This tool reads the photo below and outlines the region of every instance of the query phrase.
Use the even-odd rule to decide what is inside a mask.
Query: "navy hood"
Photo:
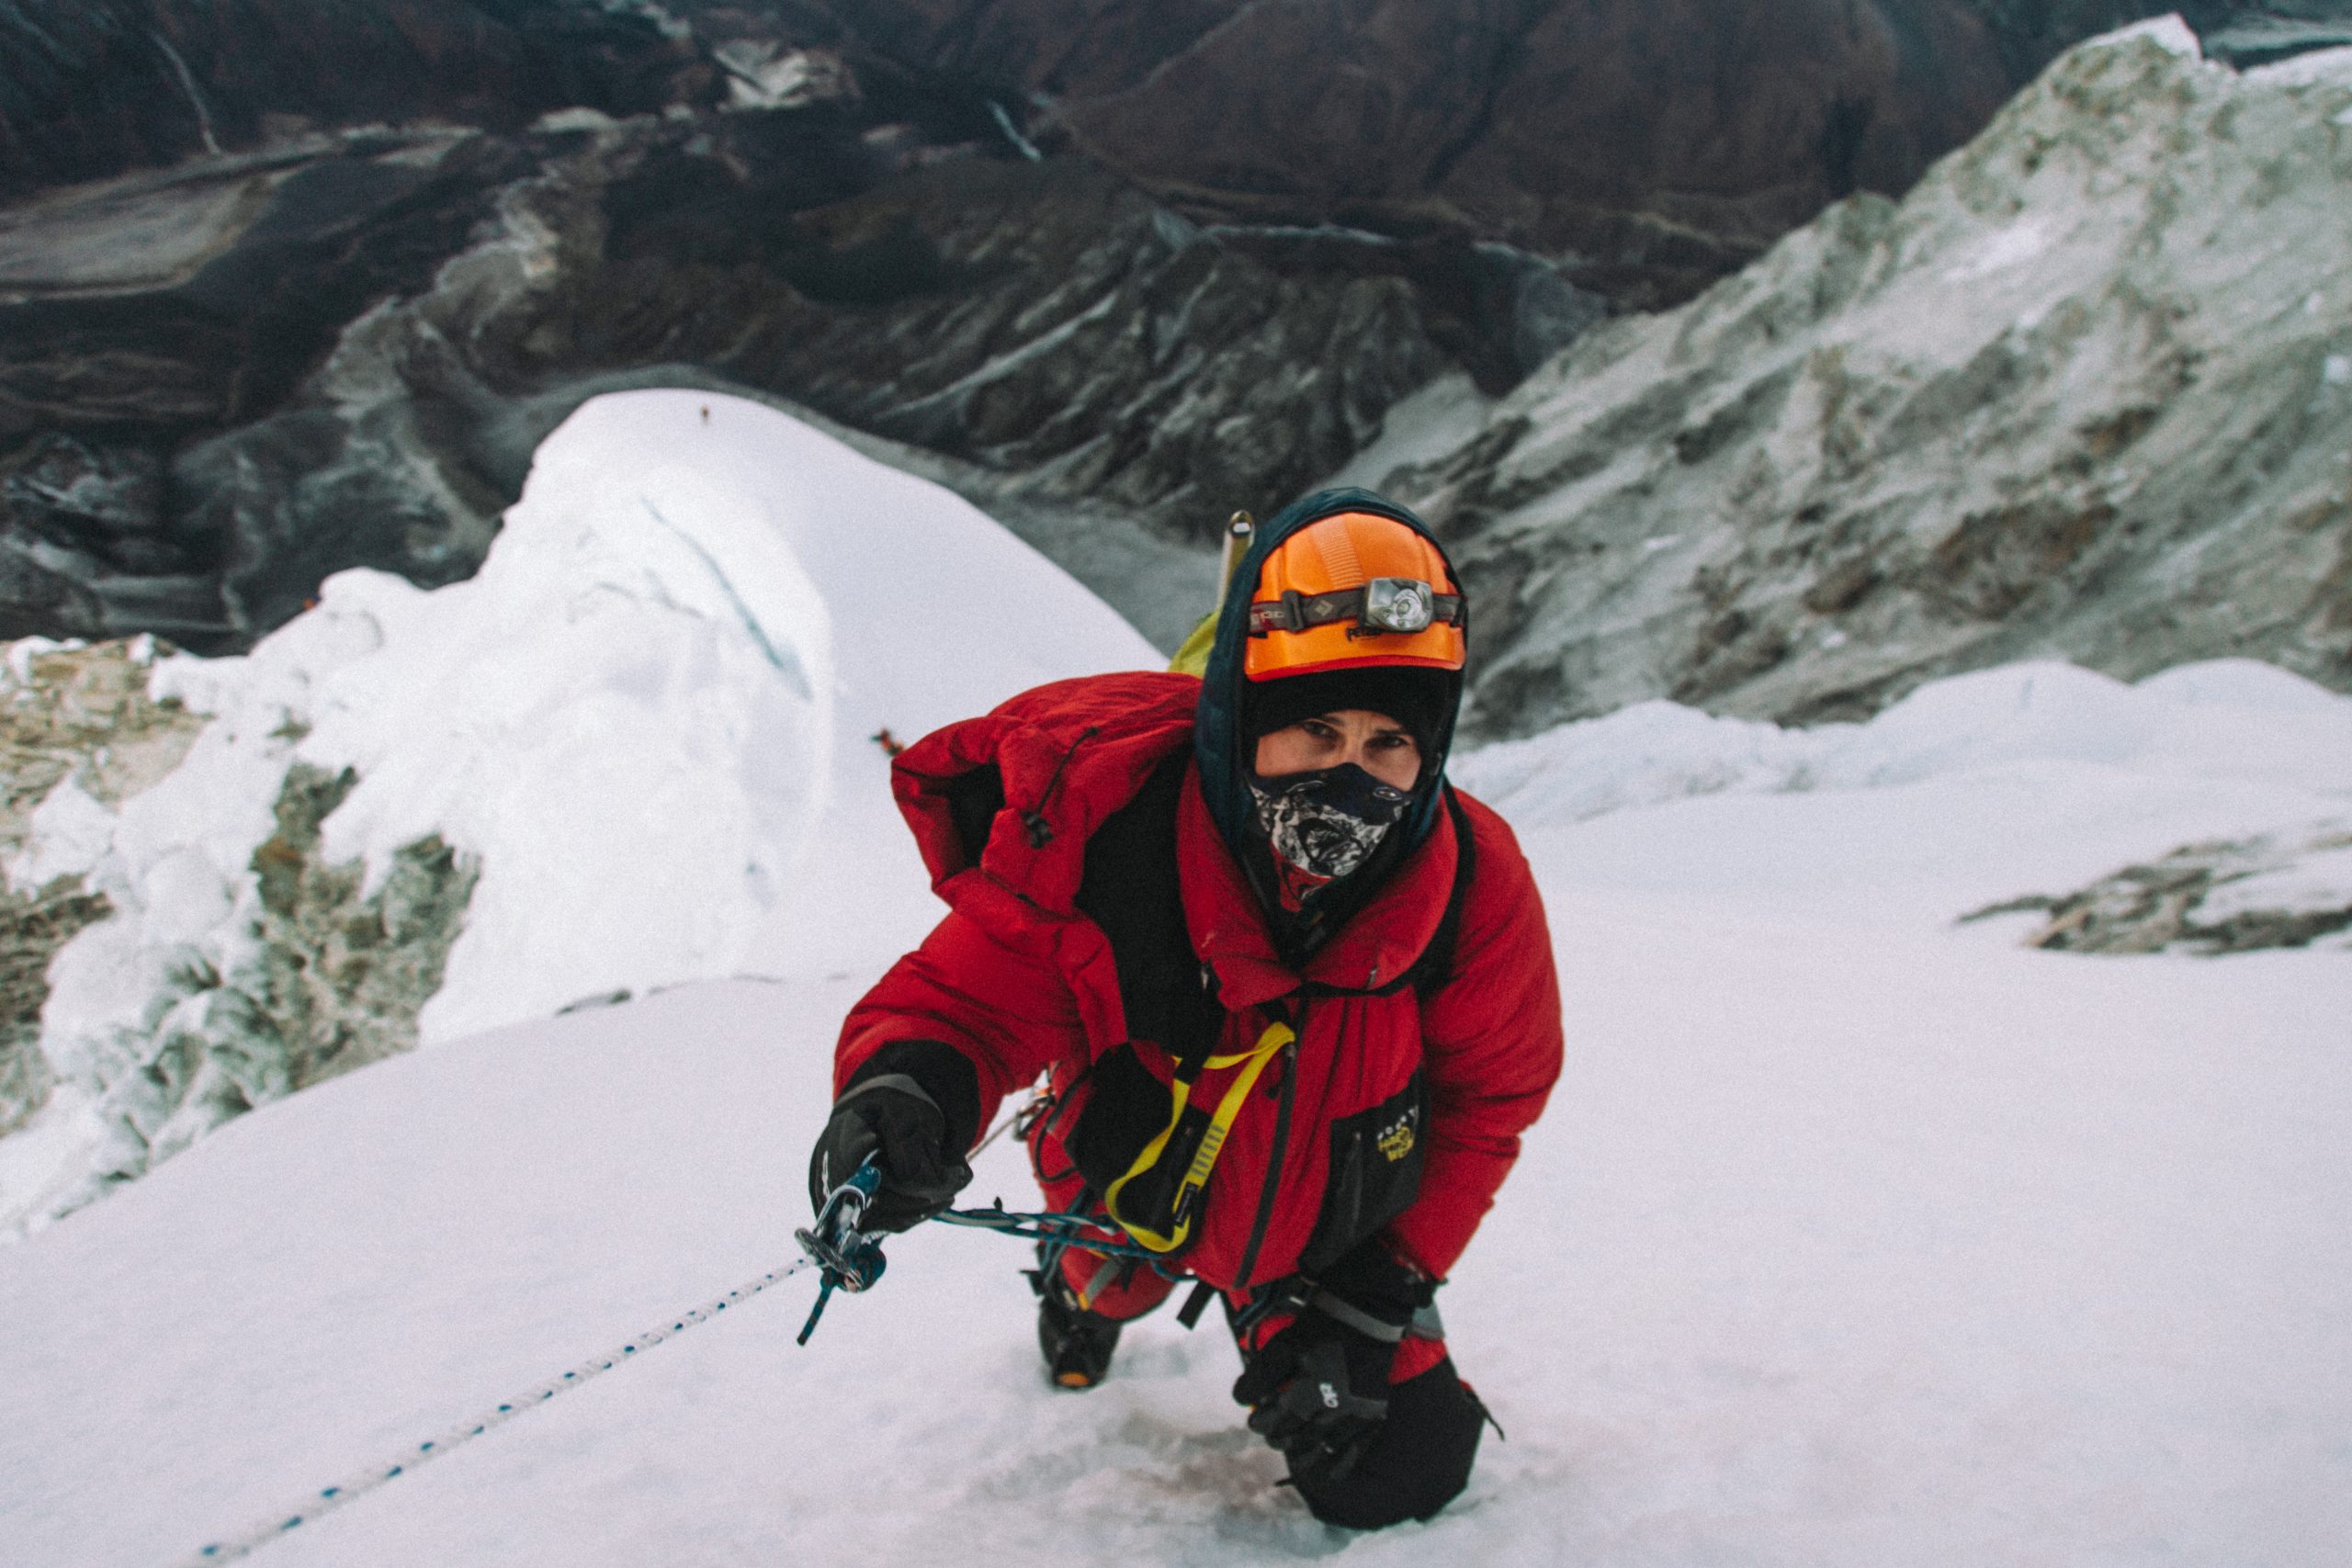
[[[1202,684],[1193,740],[1204,804],[1229,848],[1247,863],[1248,831],[1253,819],[1242,730],[1243,691],[1248,682],[1243,667],[1250,604],[1267,557],[1288,536],[1320,518],[1351,511],[1385,516],[1408,525],[1435,547],[1458,587],[1461,578],[1430,527],[1408,509],[1364,489],[1344,488],[1320,491],[1294,503],[1257,530],[1253,542],[1227,583]],[[1406,851],[1419,845],[1434,828],[1440,805],[1443,772],[1454,730],[1462,687],[1462,673],[1442,671],[1447,693],[1404,828]]]

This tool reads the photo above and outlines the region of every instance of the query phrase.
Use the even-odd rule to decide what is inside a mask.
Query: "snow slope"
[[[1235,1362],[1213,1321],[1189,1336],[1165,1316],[1133,1330],[1111,1382],[1082,1397],[1042,1386],[1016,1246],[937,1227],[896,1241],[879,1289],[836,1302],[808,1348],[791,1343],[814,1287],[794,1280],[260,1550],[276,1565],[917,1563],[956,1558],[1042,1565],[1463,1562],[1589,1565],[2195,1564],[2334,1568],[2352,1555],[2352,959],[2338,952],[2086,960],[2017,948],[2014,926],[1953,926],[1954,905],[2161,850],[2187,828],[2244,833],[2342,801],[2347,702],[2249,666],[2221,666],[2127,687],[2046,666],[1933,686],[1873,726],[1781,741],[1849,760],[1830,788],[1696,792],[1763,740],[1743,730],[1650,773],[1645,797],[1589,817],[1598,775],[1642,773],[1641,749],[1561,731],[1544,767],[1499,748],[1464,762],[1517,816],[1546,898],[1568,998],[1569,1076],[1443,1300],[1458,1358],[1503,1422],[1467,1496],[1430,1525],[1355,1539],[1309,1521],[1225,1397]],[[276,1517],[785,1261],[836,1021],[883,959],[876,946],[842,978],[701,984],[391,1059],[243,1118],[133,1187],[0,1254],[0,1563],[168,1564]],[[871,825],[839,840],[842,874],[887,880],[913,857],[901,831]],[[976,1196],[1027,1194],[1015,1153],[985,1156]]]
[[[1472,753],[1453,769],[1458,781],[1503,810],[1522,832],[1588,823],[1573,839],[1578,878],[1637,887],[1670,886],[1774,911],[1794,899],[1832,901],[1882,918],[1898,908],[1925,926],[2030,893],[2064,890],[2189,843],[2273,834],[2298,840],[2352,832],[2352,701],[2288,672],[2245,660],[2181,666],[2133,683],[2050,661],[2003,667],[1932,682],[1864,724],[1784,729],[1654,701]],[[2273,887],[2278,908],[2352,908],[2352,878],[2336,856],[2317,855]],[[1687,837],[1659,839],[1659,822],[1686,824]],[[2008,840],[2022,835],[2031,853],[2013,853]],[[2339,933],[2326,943],[2351,952],[2352,939]]]
[[[1147,642],[1061,570],[945,490],[888,468],[774,410],[707,393],[648,390],[585,403],[539,449],[525,492],[477,577],[428,593],[386,573],[352,570],[328,581],[318,604],[241,659],[167,660],[155,686],[214,719],[175,773],[119,808],[54,812],[27,855],[48,874],[86,871],[119,913],[71,942],[52,964],[41,1046],[63,1083],[40,1121],[0,1145],[0,1226],[70,1208],[286,1087],[287,1043],[269,1027],[255,860],[291,765],[356,772],[358,785],[322,825],[326,861],[364,860],[376,886],[400,848],[435,833],[481,868],[463,927],[415,1026],[426,1043],[552,1013],[584,998],[735,974],[822,975],[861,961],[922,920],[929,889],[910,858],[875,859],[859,847],[895,830],[879,731],[910,737],[1052,677],[1162,663]]]

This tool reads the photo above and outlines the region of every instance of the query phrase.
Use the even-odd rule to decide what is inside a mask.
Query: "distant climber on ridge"
[[[1366,491],[1310,496],[1262,529],[1228,583],[1204,674],[1126,673],[1053,682],[912,743],[893,762],[895,791],[950,914],[848,1014],[837,1051],[834,1107],[810,1161],[817,1205],[869,1160],[881,1176],[865,1224],[901,1231],[944,1210],[972,1176],[967,1157],[1005,1096],[1046,1075],[1048,1089],[1020,1124],[1048,1201],[1096,1223],[1088,1236],[1149,1253],[1148,1259],[1046,1245],[1038,1272],[1040,1344],[1054,1383],[1085,1390],[1106,1376],[1122,1327],[1195,1280],[1184,1321],[1219,1296],[1244,1362],[1234,1392],[1317,1518],[1363,1529],[1433,1516],[1467,1484],[1487,1411],[1449,1358],[1433,1301],[1510,1170],[1561,1068],[1561,1007],[1543,910],[1528,865],[1503,820],[1443,781],[1466,660],[1468,603],[1441,547],[1413,514]]]

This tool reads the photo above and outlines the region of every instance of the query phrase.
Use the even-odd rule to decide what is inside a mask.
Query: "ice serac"
[[[185,764],[103,821],[98,851],[74,867],[114,913],[65,947],[52,965],[40,1053],[60,1088],[50,1121],[79,1131],[43,1169],[13,1160],[1,1194],[11,1220],[69,1209],[252,1107],[429,1038],[552,1012],[582,995],[731,970],[745,937],[787,883],[828,779],[832,671],[827,615],[760,496],[649,463],[616,487],[595,438],[554,441],[480,575],[435,593],[379,572],[346,572],[327,583],[320,604],[240,660],[166,661],[156,687],[214,716]],[[28,862],[45,849],[39,813]]]
[[[1658,695],[1734,716],[1804,720],[1866,716],[1933,676],[2026,658],[2058,656],[2129,679],[2205,657],[2257,656],[2342,691],[2352,684],[2352,81],[2324,54],[2243,73],[2205,61],[2184,26],[2161,20],[2075,48],[1898,204],[1865,196],[1838,205],[1746,271],[1676,312],[1596,330],[1496,407],[1485,427],[1448,457],[1394,474],[1391,485],[1443,529],[1479,594],[1482,658],[1468,723],[1480,735],[1521,734]]]
[[[37,1051],[0,1034],[0,1226],[74,1209],[250,1109],[390,1055],[607,999],[739,973],[826,974],[908,946],[933,915],[931,893],[913,856],[879,872],[861,846],[897,839],[882,731],[912,736],[1050,679],[1156,663],[1151,648],[1076,582],[960,500],[757,403],[695,391],[651,391],[593,399],[548,440],[478,575],[434,591],[367,570],[330,578],[317,604],[239,658],[164,660],[151,686],[178,724],[186,761],[141,761],[133,730],[58,739],[41,801],[16,791],[0,823],[8,874],[40,899],[0,897],[7,1000],[40,1008]],[[53,677],[56,656],[22,643],[23,663]],[[12,701],[4,712],[28,736],[39,708]],[[210,716],[189,747],[186,710]]]

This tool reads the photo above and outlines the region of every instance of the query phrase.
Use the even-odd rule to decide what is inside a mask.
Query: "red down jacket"
[[[1165,1084],[1174,1069],[1164,1042],[1135,1038],[1110,938],[1080,907],[1091,840],[1158,780],[1173,803],[1173,845],[1187,953],[1178,956],[1223,1010],[1219,1053],[1247,1049],[1273,1020],[1304,1018],[1286,1097],[1277,1070],[1268,1072],[1237,1114],[1204,1195],[1182,1267],[1228,1293],[1293,1274],[1374,1232],[1432,1278],[1450,1271],[1493,1200],[1561,1069],[1561,1010],[1549,938],[1531,872],[1508,826],[1487,807],[1456,795],[1476,840],[1448,976],[1398,987],[1438,931],[1457,874],[1456,818],[1449,812],[1363,908],[1295,973],[1280,962],[1252,891],[1206,813],[1189,756],[1199,681],[1184,674],[1133,673],[1064,681],[1020,694],[988,715],[936,730],[896,759],[893,788],[950,914],[848,1014],[836,1055],[836,1090],[880,1046],[911,1039],[944,1042],[970,1058],[978,1074],[981,1126],[993,1122],[1002,1098],[1049,1071],[1073,1101],[1032,1155],[1057,1176],[1067,1169],[1069,1128],[1083,1130],[1102,1075],[1086,1071],[1132,1042],[1132,1059]],[[1215,1105],[1230,1073],[1209,1070],[1194,1099]],[[1264,1228],[1246,1280],[1241,1269],[1263,1206]],[[1079,1183],[1048,1182],[1058,1201]]]

